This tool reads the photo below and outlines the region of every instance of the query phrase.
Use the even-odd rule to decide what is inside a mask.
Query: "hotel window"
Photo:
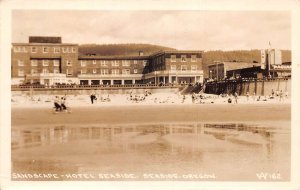
[[[187,65],[181,65],[181,71],[187,71]]]
[[[138,71],[137,69],[134,69],[134,72],[135,74],[139,72]]]
[[[31,74],[37,74],[38,73],[37,69],[31,69]]]
[[[49,48],[47,47],[43,47],[43,53],[48,53],[49,52]]]
[[[176,65],[171,65],[171,70],[176,70]]]
[[[97,69],[93,69],[93,74],[96,74],[97,73]]]
[[[72,66],[72,62],[70,60],[66,60],[66,65],[68,66]]]
[[[137,60],[134,60],[134,64],[137,64]]]
[[[38,66],[38,64],[37,60],[31,60],[31,66]]]
[[[130,69],[123,69],[122,72],[122,74],[127,75],[131,74],[130,73]]]
[[[115,67],[119,66],[119,61],[115,60],[113,61],[112,62],[112,66]]]
[[[95,65],[97,63],[96,60],[92,60],[92,63]]]
[[[181,55],[181,62],[186,62],[186,55]]]
[[[87,73],[87,69],[81,69],[81,74],[86,74]]]
[[[64,47],[63,49],[63,53],[71,53],[71,49],[68,47]]]
[[[46,68],[45,67],[42,71],[43,74],[48,74],[49,72],[50,71]]]
[[[14,47],[13,50],[14,48],[14,52],[19,52],[19,47]]]
[[[54,48],[54,53],[59,53],[60,51],[61,50],[57,47]]]
[[[196,62],[196,55],[191,55],[191,62]]]
[[[128,60],[122,60],[122,66],[130,66],[130,64]]]
[[[24,70],[23,69],[19,69],[18,72],[18,76],[24,76]]]
[[[43,66],[49,66],[49,61],[47,60],[42,60]]]
[[[58,74],[59,73],[59,69],[58,68],[54,68],[53,73]]]
[[[72,52],[75,53],[76,53],[76,48],[72,48]]]
[[[112,69],[112,75],[119,75],[119,69]]]
[[[171,55],[171,62],[176,62],[176,55]]]
[[[37,48],[35,47],[31,47],[31,53],[36,53],[37,52]]]
[[[143,60],[143,66],[145,67],[147,64],[147,60]]]
[[[86,65],[86,61],[81,61],[81,67],[85,67]]]
[[[73,74],[73,70],[71,69],[67,69],[66,72],[67,76],[72,76]]]
[[[109,73],[108,69],[101,69],[101,75],[108,75]]]
[[[59,66],[60,65],[59,62],[60,64],[59,60],[53,60],[53,66]]]
[[[18,62],[18,66],[24,66],[24,61],[20,60],[16,61]]]
[[[101,66],[108,66],[107,62],[104,60],[101,61]]]
[[[192,65],[191,67],[191,71],[196,71],[197,69],[197,65]]]

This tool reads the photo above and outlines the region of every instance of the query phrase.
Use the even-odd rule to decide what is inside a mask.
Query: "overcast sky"
[[[102,44],[131,43],[146,43],[167,46],[182,50],[217,50],[260,49],[267,48],[270,40],[272,48],[287,49],[291,49],[291,20],[289,12],[280,11],[171,11],[77,11],[46,10],[41,11],[23,10],[14,10],[12,16],[12,38],[13,42],[28,42],[28,36],[61,36],[63,42],[83,44],[90,43]]]

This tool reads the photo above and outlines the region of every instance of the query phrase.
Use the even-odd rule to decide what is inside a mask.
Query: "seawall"
[[[291,93],[291,79],[283,79],[263,80],[259,80],[255,79],[253,80],[230,80],[226,81],[212,82],[206,83],[205,89],[205,93],[216,94],[226,93],[227,94],[232,94],[236,92],[240,95],[246,95],[247,91],[251,96],[254,92],[257,95],[265,96],[266,95],[271,95],[273,89],[275,93],[277,91],[287,92]]]

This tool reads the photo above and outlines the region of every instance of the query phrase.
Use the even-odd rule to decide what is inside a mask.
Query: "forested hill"
[[[79,46],[79,53],[82,54],[93,54],[105,56],[120,55],[135,56],[139,54],[139,51],[143,51],[144,55],[149,55],[156,52],[163,50],[174,50],[176,49],[162,46],[147,44],[106,44],[102,45],[94,44],[84,44]]]
[[[105,56],[120,55],[124,55],[133,56],[138,55],[139,51],[143,51],[144,55],[149,55],[156,52],[163,50],[176,50],[176,49],[168,47],[161,46],[148,44],[106,44],[102,45],[94,44],[84,44],[79,46],[79,54],[93,54]],[[256,62],[260,63],[260,50],[237,50],[233,51],[205,51],[203,55],[203,64],[206,65],[212,64],[215,61],[225,61],[248,62]],[[291,62],[291,50],[282,50],[282,62]]]
[[[233,51],[206,51],[203,56],[203,63],[207,65],[213,63],[213,61],[227,61],[246,62],[250,62],[248,63],[256,62],[260,63],[261,61],[261,57],[260,59],[261,54],[260,50],[237,50]],[[290,62],[291,60],[291,51],[289,50],[282,50],[282,62]]]

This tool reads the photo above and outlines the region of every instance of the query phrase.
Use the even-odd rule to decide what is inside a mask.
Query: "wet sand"
[[[13,127],[24,125],[36,125],[59,124],[93,124],[144,123],[179,122],[212,122],[250,122],[271,121],[276,123],[276,121],[291,121],[291,104],[230,104],[218,105],[214,104],[206,105],[196,105],[133,105],[129,106],[125,105],[119,107],[117,106],[96,106],[90,105],[83,107],[72,107],[72,113],[62,113],[54,114],[51,108],[39,107],[36,106],[32,108],[16,107],[12,107],[12,111],[11,118]]]
[[[136,105],[108,106],[94,105],[73,107],[71,113],[54,113],[49,108],[36,106],[32,108],[22,107],[12,107],[12,175],[28,173],[54,173],[60,175],[59,179],[35,179],[11,178],[15,180],[167,180],[178,180],[257,181],[257,172],[264,172],[281,174],[280,182],[290,180],[290,130],[291,108],[290,104],[225,104],[221,105],[211,104],[208,105]],[[133,174],[138,178],[130,179],[110,178],[104,179],[97,175],[102,174],[117,174]],[[182,177],[178,178],[162,178],[158,177],[150,178],[143,176],[146,174],[175,174]],[[90,179],[66,178],[68,174],[86,174],[96,177]],[[199,175],[194,178],[186,178],[182,176],[194,174]],[[204,125],[209,122],[213,125]]]

